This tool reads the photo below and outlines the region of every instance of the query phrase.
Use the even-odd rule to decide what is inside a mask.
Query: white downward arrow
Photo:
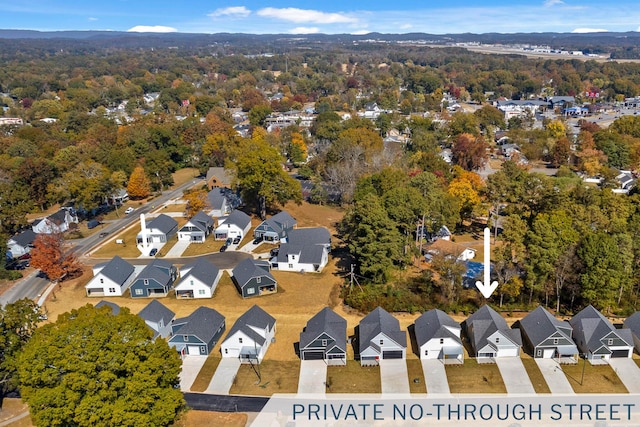
[[[484,283],[480,281],[476,281],[476,287],[482,294],[485,298],[489,298],[498,286],[498,282],[496,281],[490,282],[490,230],[487,226],[484,230]]]

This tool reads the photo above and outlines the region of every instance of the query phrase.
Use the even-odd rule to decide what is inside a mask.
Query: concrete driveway
[[[444,364],[440,360],[434,359],[422,359],[421,363],[426,384],[427,394],[449,394],[450,390]]]
[[[534,358],[552,394],[574,394],[574,391],[560,366],[556,361],[550,359]]]
[[[631,358],[611,358],[609,361],[610,366],[614,369],[616,373],[627,389],[629,393],[640,393],[640,369]]]
[[[381,386],[382,394],[410,394],[410,389],[406,359],[388,359],[379,361],[381,380]]]
[[[301,360],[298,389],[298,394],[326,394],[326,387],[327,365],[324,360]]]
[[[189,391],[195,379],[200,371],[206,360],[208,356],[199,356],[187,355],[183,357],[182,364],[182,370],[179,376],[180,380],[180,385],[181,391]]]
[[[170,258],[173,257],[178,257],[182,256],[183,252],[187,249],[191,242],[190,241],[182,240],[177,240],[173,247],[169,250],[165,256]]]
[[[495,360],[500,372],[508,394],[535,394],[535,391],[520,357],[506,357],[502,358],[498,357]]]
[[[228,394],[240,366],[240,362],[238,358],[234,357],[225,357],[227,358],[222,358],[207,388],[206,393],[215,394]]]

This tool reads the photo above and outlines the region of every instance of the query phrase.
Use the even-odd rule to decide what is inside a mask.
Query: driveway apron
[[[381,384],[382,394],[409,394],[410,390],[406,360],[404,359],[388,359],[379,361],[381,380]]]
[[[240,362],[238,358],[234,357],[223,357],[220,362],[207,388],[206,393],[217,394],[228,394],[240,366]]]
[[[535,360],[552,394],[574,394],[574,391],[570,384],[561,367],[556,361],[549,359],[536,358]]]
[[[426,383],[427,394],[449,394],[450,390],[444,364],[440,360],[434,359],[422,359],[421,362],[424,376]]]
[[[302,360],[300,366],[300,371],[298,389],[298,394],[326,394],[326,387],[327,365],[324,360]]]
[[[520,357],[509,357],[499,358],[499,357],[495,359],[507,390],[507,394],[534,394],[535,391],[525,368]]]

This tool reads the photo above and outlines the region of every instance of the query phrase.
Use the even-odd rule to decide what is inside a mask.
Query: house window
[[[440,344],[444,344],[444,338],[440,338]]]
[[[558,345],[559,341],[559,340],[558,338],[554,338],[553,340],[553,344],[556,345]]]
[[[427,356],[428,356],[428,350],[425,350],[424,355]]]
[[[256,279],[256,283],[260,284],[261,282],[261,277],[257,277]]]
[[[327,345],[327,341],[328,340],[324,339],[322,340],[321,341],[321,346],[326,347]]]
[[[292,269],[293,268],[293,264],[288,264],[288,268]]]
[[[542,351],[541,349],[537,349],[537,356],[542,356]]]
[[[205,354],[206,352],[206,346],[201,346],[200,348],[200,352],[201,354]]]
[[[499,337],[496,337],[495,342],[498,343],[499,343]]]
[[[228,350],[226,347],[224,351],[226,355],[227,353],[228,355]]]
[[[148,279],[143,279],[143,282],[145,286],[149,284],[149,283]]]
[[[115,288],[109,288],[109,292],[111,293],[115,293],[116,292]]]
[[[613,342],[614,340],[610,338],[610,339],[607,340],[607,345],[609,346],[613,345]]]
[[[380,345],[384,345],[384,341],[381,339],[379,342]]]
[[[255,294],[255,288],[247,288],[246,292],[248,296],[249,295]]]
[[[190,285],[193,286],[194,286],[194,281],[192,280],[190,280]]]
[[[241,345],[243,343],[243,339],[244,338],[240,337],[239,336],[238,341]]]
[[[135,294],[138,295],[143,295],[143,289],[135,289]]]
[[[100,284],[103,284],[104,283],[104,279],[102,278],[100,278]]]
[[[189,339],[187,335],[184,335],[183,337],[183,341],[188,341]]]
[[[205,291],[204,289],[200,289],[198,292],[199,295],[205,295]]]

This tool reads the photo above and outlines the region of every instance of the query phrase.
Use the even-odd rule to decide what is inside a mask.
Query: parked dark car
[[[226,251],[228,247],[227,245],[223,245],[220,249],[220,252],[224,252]]]
[[[263,237],[258,237],[253,240],[253,244],[256,245],[261,243],[263,239],[261,238]]]
[[[239,244],[241,240],[241,236],[236,236],[233,240],[233,244]]]
[[[279,248],[274,248],[270,250],[270,256],[277,256],[279,252]]]
[[[233,239],[231,238],[227,238],[225,244],[227,246],[231,245],[233,243]]]
[[[157,254],[158,250],[157,248],[152,248],[149,254],[151,256],[155,256]]]

